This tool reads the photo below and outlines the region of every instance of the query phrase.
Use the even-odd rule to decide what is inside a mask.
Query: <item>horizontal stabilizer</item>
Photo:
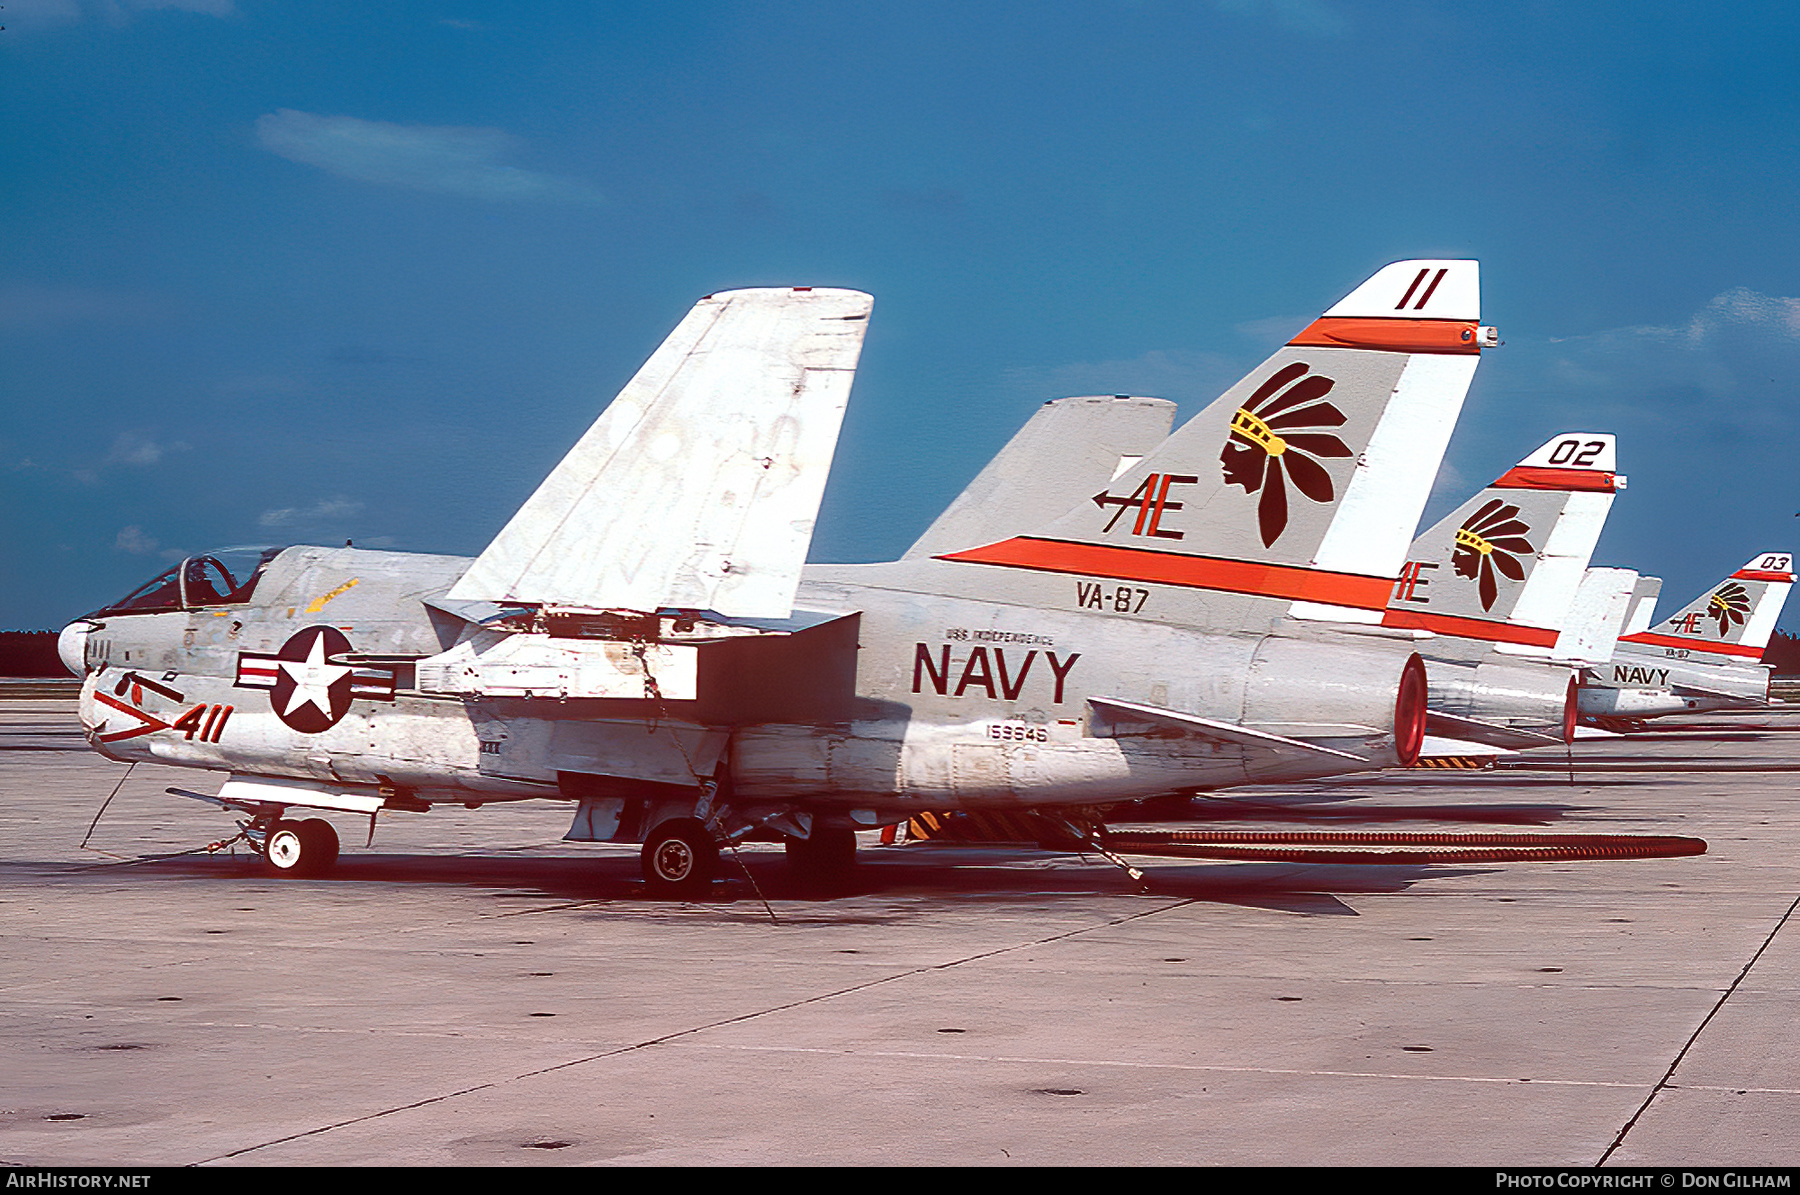
[[[710,610],[726,616],[785,617],[791,612],[873,302],[867,294],[841,289],[768,288],[723,292],[700,301],[449,592],[448,599],[644,612],[662,609]]]
[[[1427,734],[1422,741],[1419,753],[1419,765],[1429,766],[1426,761],[1440,760],[1449,761],[1480,759],[1490,762],[1500,755],[1512,753],[1507,749],[1479,741],[1450,738]]]
[[[1561,739],[1551,735],[1496,724],[1480,720],[1432,711],[1427,714],[1426,726],[1427,734],[1512,750],[1563,744]]]
[[[1736,708],[1759,708],[1769,704],[1765,699],[1738,694],[1687,683],[1676,683],[1671,685],[1671,692],[1674,696],[1682,698],[1704,698],[1710,701],[1727,703]]]
[[[1370,761],[1365,757],[1303,741],[1178,711],[1111,698],[1089,697],[1089,703],[1102,713],[1123,713],[1133,720],[1146,720],[1175,726],[1205,738],[1272,749],[1284,749],[1331,756],[1365,763]]]

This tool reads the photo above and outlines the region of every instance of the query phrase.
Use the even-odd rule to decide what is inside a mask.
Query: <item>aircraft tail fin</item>
[[[1622,641],[1662,648],[1683,648],[1720,662],[1732,660],[1760,661],[1795,578],[1792,553],[1766,552],[1753,557],[1745,566],[1653,628],[1628,635]]]
[[[1030,530],[1067,508],[1067,495],[1104,487],[1169,435],[1177,405],[1164,399],[1118,395],[1063,398],[1044,403],[901,558],[914,559],[995,542]]]
[[[675,607],[746,618],[790,615],[872,305],[871,296],[851,290],[796,287],[725,291],[700,300],[449,592],[448,599],[646,612]]]
[[[1616,443],[1612,434],[1568,432],[1556,435],[1414,541],[1388,603],[1383,625],[1490,640],[1503,652],[1550,655],[1569,616],[1617,490],[1624,488],[1625,478],[1616,472]]]
[[[1589,568],[1583,578],[1551,655],[1556,661],[1592,665],[1609,662],[1633,605],[1639,575],[1633,570],[1610,568]]]
[[[1483,348],[1498,342],[1491,329],[1480,327],[1478,264],[1474,261],[1422,260],[1394,263],[1379,271],[1109,485],[1060,517],[1032,531],[977,548],[941,553],[940,559],[1035,572],[1151,583],[1185,590],[1188,600],[1158,603],[1154,617],[1191,624],[1250,629],[1290,613],[1378,623]]]
[[[1650,628],[1656,603],[1662,587],[1662,578],[1640,575],[1635,585],[1624,625],[1621,631],[1620,639]]]

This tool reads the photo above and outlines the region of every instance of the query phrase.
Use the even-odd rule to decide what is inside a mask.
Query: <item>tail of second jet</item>
[[[1616,442],[1612,434],[1568,432],[1555,436],[1415,540],[1388,602],[1382,624],[1484,642],[1515,654],[1550,656],[1564,627],[1617,491],[1625,487],[1625,478],[1616,471]]]
[[[938,556],[946,560],[1154,588],[1158,598],[1133,610],[1144,619],[1236,631],[1266,629],[1285,614],[1379,622],[1484,345],[1496,343],[1492,329],[1480,327],[1478,264],[1474,261],[1423,260],[1395,263],[1380,270],[1136,464],[1062,516],[1028,533]]]

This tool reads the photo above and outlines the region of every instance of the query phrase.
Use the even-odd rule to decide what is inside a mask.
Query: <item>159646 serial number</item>
[[[1047,726],[1017,721],[989,723],[987,729],[987,738],[1005,741],[1048,742],[1049,735]]]

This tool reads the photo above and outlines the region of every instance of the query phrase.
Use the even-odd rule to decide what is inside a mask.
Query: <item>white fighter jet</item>
[[[951,509],[919,554],[889,564],[802,567],[872,302],[857,291],[798,288],[733,291],[702,299],[478,558],[304,546],[194,558],[64,630],[60,650],[84,680],[80,711],[90,742],[107,756],[229,772],[216,794],[185,792],[241,813],[244,837],[280,873],[314,873],[337,857],[336,831],[309,810],[361,813],[551,798],[571,806],[571,840],[641,842],[644,877],[659,894],[702,893],[724,842],[783,839],[797,867],[829,872],[853,860],[856,828],[896,823],[915,809],[1032,808],[1063,819],[1075,837],[1095,838],[1089,806],[1164,793],[1387,766],[1414,758],[1425,730],[1426,669],[1401,632],[1379,623],[1484,344],[1474,261],[1399,262],[1376,273],[1178,431],[1144,452],[1074,454],[1105,474],[1103,488],[1068,509]]]
[[[1646,596],[1609,662],[1588,670],[1580,697],[1582,720],[1612,731],[1642,729],[1646,719],[1686,712],[1767,705],[1771,669],[1760,662],[1795,579],[1791,552],[1764,552],[1651,629],[1650,617],[1659,580]]]

